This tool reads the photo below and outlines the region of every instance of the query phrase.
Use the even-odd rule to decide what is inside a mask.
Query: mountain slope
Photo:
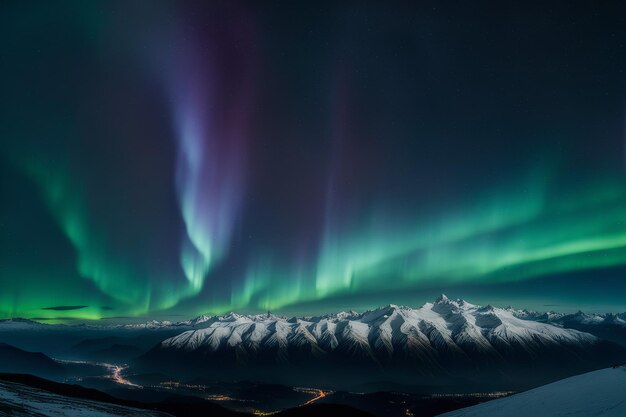
[[[0,414],[14,416],[25,416],[88,417],[128,416],[139,417],[165,417],[170,415],[154,411],[144,410],[106,403],[63,396],[18,383],[0,381]]]
[[[534,389],[508,397],[491,401],[471,407],[443,414],[439,417],[524,417],[528,416],[539,417],[621,417],[626,416],[626,367],[619,367],[600,370],[568,378]]]
[[[551,324],[564,328],[573,329],[592,334],[597,337],[619,344],[626,348],[626,313],[615,314],[611,313],[603,314],[589,314],[579,311],[573,314],[565,314],[553,312],[538,312],[523,310],[506,309],[519,318]]]
[[[245,316],[232,313],[226,316],[205,319],[206,327],[187,331],[165,340],[135,362],[134,367],[182,374],[207,373],[217,378],[269,378],[273,381],[294,384],[328,382],[331,374],[334,387],[357,382],[390,380],[413,384],[418,382],[441,383],[471,379],[476,383],[518,388],[597,368],[617,359],[626,358],[626,350],[601,341],[590,334],[535,321],[519,319],[511,310],[477,306],[462,300],[451,300],[443,296],[417,309],[392,305],[361,314],[347,313],[300,319],[269,316]]]
[[[15,372],[28,373],[42,377],[57,380],[64,378],[66,372],[63,366],[44,354],[39,352],[31,352],[25,351],[5,343],[0,343],[0,372]]]

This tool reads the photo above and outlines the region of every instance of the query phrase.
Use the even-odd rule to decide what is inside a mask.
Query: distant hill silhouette
[[[66,372],[63,366],[41,352],[29,352],[8,344],[0,342],[0,372],[21,373],[27,373],[54,380],[62,380],[65,376]]]

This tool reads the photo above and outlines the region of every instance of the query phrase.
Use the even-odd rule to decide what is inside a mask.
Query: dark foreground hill
[[[1,373],[0,378],[0,410],[19,415],[52,415],[74,417],[87,416],[96,411],[105,415],[159,417],[169,416],[182,417],[252,417],[253,414],[234,412],[209,401],[194,397],[173,396],[159,402],[151,403],[119,399],[105,393],[76,385],[64,384],[25,374],[11,374]],[[323,404],[300,407],[273,414],[279,417],[301,416],[318,417],[339,415],[347,417],[373,417],[373,415],[344,405]],[[59,414],[60,410],[67,410],[66,414]]]

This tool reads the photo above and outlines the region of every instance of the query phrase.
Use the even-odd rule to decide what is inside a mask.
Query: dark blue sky
[[[625,117],[626,113],[626,6],[617,2],[523,2],[506,4],[453,2],[147,2],[4,2],[0,19],[2,104],[0,139],[0,316],[52,317],[169,316],[207,312],[276,310],[301,314],[331,309],[364,308],[391,303],[418,305],[441,292],[476,302],[568,310],[624,310],[626,247]],[[41,310],[57,306],[88,306],[80,309]]]

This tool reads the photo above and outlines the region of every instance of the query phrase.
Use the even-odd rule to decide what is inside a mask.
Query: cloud
[[[65,321],[76,320],[81,320],[80,318],[72,317],[34,317],[29,320],[38,321],[50,321],[61,320]]]
[[[51,310],[60,311],[77,310],[82,309],[87,307],[89,306],[83,305],[80,305],[76,306],[57,306],[45,307],[41,309],[44,310]]]

